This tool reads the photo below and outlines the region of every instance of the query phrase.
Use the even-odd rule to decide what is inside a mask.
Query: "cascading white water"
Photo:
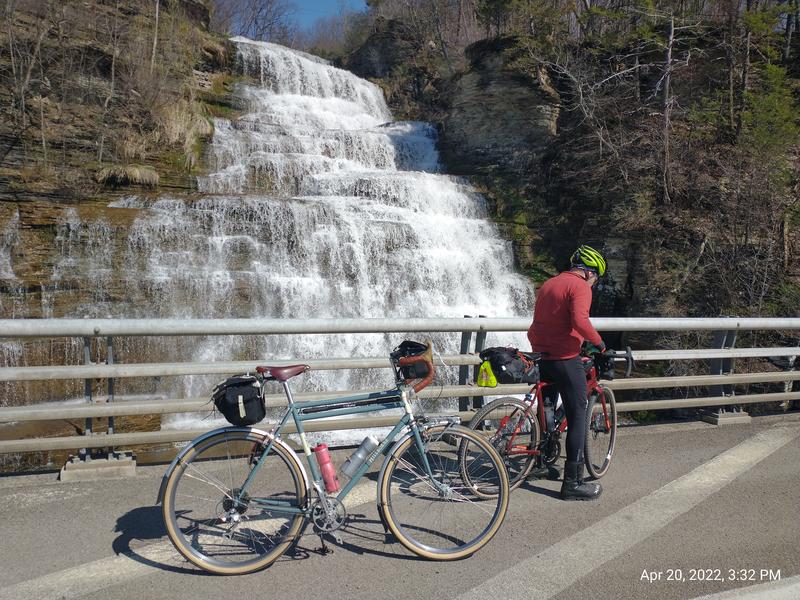
[[[4,227],[0,228],[0,280],[14,280],[15,276],[12,265],[11,254],[12,249],[18,241],[18,236],[19,214],[15,212]]]
[[[206,317],[343,318],[397,317],[529,316],[534,292],[528,281],[514,272],[511,247],[487,218],[483,199],[463,180],[440,174],[435,129],[426,123],[393,123],[381,92],[375,85],[314,57],[276,45],[235,38],[241,70],[261,84],[240,86],[237,93],[247,110],[235,121],[216,119],[209,154],[213,172],[199,179],[200,199],[163,197],[153,200],[131,197],[110,204],[112,208],[137,210],[137,215],[125,230],[100,219],[89,222],[75,215],[62,225],[57,240],[64,254],[53,277],[60,281],[92,281],[91,300],[79,307],[80,316],[149,317]],[[383,356],[403,338],[399,335],[259,336],[202,339],[188,346],[174,361],[212,361],[246,359]],[[391,383],[384,371],[317,372],[303,378],[302,389],[338,389]],[[206,395],[216,377],[184,378],[168,395],[189,397]],[[437,336],[441,352],[456,352],[459,335]],[[525,345],[524,337],[504,335],[497,342]]]

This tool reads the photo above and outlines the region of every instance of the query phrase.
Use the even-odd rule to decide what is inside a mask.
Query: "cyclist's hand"
[[[595,345],[590,342],[585,342],[585,355],[601,354],[606,352],[606,346],[602,339],[599,345]]]

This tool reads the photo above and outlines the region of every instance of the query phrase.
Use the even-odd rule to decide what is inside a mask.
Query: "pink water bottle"
[[[333,493],[338,492],[340,488],[338,478],[330,457],[327,444],[319,444],[312,450],[315,454],[323,479],[327,493]]]

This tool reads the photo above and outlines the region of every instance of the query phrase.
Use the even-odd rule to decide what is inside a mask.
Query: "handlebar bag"
[[[428,350],[428,345],[418,342],[409,340],[405,340],[392,351],[390,355],[392,362],[396,364],[399,359],[405,357],[422,355]],[[420,379],[427,377],[429,372],[427,364],[423,362],[419,362],[409,365],[400,366],[399,369],[402,374],[403,378],[407,380]]]
[[[248,426],[256,424],[266,417],[266,409],[261,384],[255,376],[247,374],[231,377],[217,384],[212,391],[212,400],[217,410],[232,424],[238,426]]]
[[[485,374],[482,379],[479,374],[478,386],[493,387],[489,372],[492,374],[497,383],[510,384],[517,384],[521,383],[532,384],[538,383],[540,378],[538,362],[539,355],[530,353],[524,353],[513,347],[491,347],[481,351],[479,355],[482,361],[489,364],[485,370],[482,364],[481,371]]]

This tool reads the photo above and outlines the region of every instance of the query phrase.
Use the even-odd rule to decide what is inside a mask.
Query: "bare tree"
[[[223,33],[245,36],[257,40],[280,41],[290,36],[295,28],[294,21],[296,6],[289,0],[214,0],[212,14],[212,28]]]
[[[151,58],[150,63],[150,73],[152,74],[155,64],[156,55],[158,38],[159,22],[159,18],[160,0],[155,0],[155,9],[154,28],[152,50]]]
[[[121,33],[119,25],[119,4],[120,0],[115,0],[115,8],[112,19],[110,23],[105,23],[108,42],[111,48],[110,82],[109,91],[103,103],[103,111],[100,121],[104,125],[108,113],[110,104],[115,94],[116,78],[116,66],[118,57],[120,53],[120,43]],[[101,131],[97,160],[102,163],[104,154],[105,136],[105,131]]]
[[[784,35],[784,46],[782,54],[783,62],[788,63],[790,58],[792,37],[794,29],[797,25],[796,18],[796,13],[798,9],[798,5],[797,0],[790,0],[787,6],[785,30]]]
[[[662,174],[662,202],[665,204],[671,204],[671,199],[672,187],[670,169],[670,141],[671,121],[672,99],[670,95],[671,89],[671,79],[673,46],[675,38],[675,20],[674,15],[670,15],[669,31],[665,51],[665,56],[662,97],[663,125],[663,151]]]
[[[740,135],[742,127],[742,115],[745,105],[745,99],[749,83],[750,69],[750,55],[751,51],[752,31],[745,21],[742,28],[742,58],[740,82],[737,92],[737,106],[736,137]],[[758,0],[746,0],[746,12],[749,13],[758,9]]]

